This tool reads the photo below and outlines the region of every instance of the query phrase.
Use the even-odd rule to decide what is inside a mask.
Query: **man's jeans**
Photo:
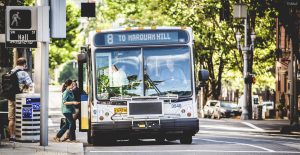
[[[62,137],[65,132],[69,129],[69,139],[72,140],[76,140],[75,132],[76,126],[75,121],[74,121],[72,113],[63,113],[64,117],[65,115],[66,121],[66,122],[57,134],[57,137],[60,138]]]

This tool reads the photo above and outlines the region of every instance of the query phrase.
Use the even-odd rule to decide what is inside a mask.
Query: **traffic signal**
[[[9,25],[11,29],[30,29],[31,27],[31,10],[19,9],[11,9],[9,12]]]
[[[256,83],[256,79],[254,75],[252,74],[248,74],[244,79],[246,84],[255,84]]]
[[[253,74],[252,76],[252,84],[255,84],[256,82],[256,78]]]
[[[95,17],[95,3],[81,3],[81,17]]]

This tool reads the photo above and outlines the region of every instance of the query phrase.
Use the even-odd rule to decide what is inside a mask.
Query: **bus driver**
[[[116,65],[112,65],[112,87],[121,87],[125,85],[128,85],[129,82],[128,81],[126,74],[122,69],[118,69]]]
[[[167,59],[166,63],[166,67],[165,67],[161,70],[161,74],[160,75],[162,79],[162,81],[166,83],[167,84],[174,84],[178,82],[183,83],[181,84],[185,84],[187,83],[186,78],[184,74],[184,73],[181,68],[175,66],[174,64],[174,60]]]

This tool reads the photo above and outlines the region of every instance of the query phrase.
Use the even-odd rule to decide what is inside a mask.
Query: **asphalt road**
[[[158,144],[153,139],[145,140],[141,140],[134,144],[127,141],[119,141],[113,145],[109,146],[93,146],[86,143],[86,133],[80,132],[77,130],[76,135],[78,140],[84,144],[84,150],[86,155],[102,154],[105,155],[154,155],[194,155],[199,154],[220,155],[229,154],[227,155],[241,154],[245,155],[268,154],[300,154],[300,136],[281,135],[265,132],[266,130],[271,131],[276,131],[283,125],[288,125],[287,121],[274,120],[252,121],[243,122],[243,121],[232,119],[223,119],[219,120],[211,119],[200,119],[200,132],[193,137],[193,143],[189,145],[183,145],[178,141],[165,142],[164,144]],[[62,115],[60,110],[61,98],[60,87],[54,87],[56,88],[51,88],[49,98],[49,137],[50,139],[55,136],[59,129],[59,122]]]
[[[290,137],[283,135],[275,135],[262,132],[264,130],[250,123],[245,123],[238,121],[226,120],[217,120],[201,119],[200,122],[202,126],[198,134],[193,137],[193,143],[189,145],[183,145],[178,141],[166,142],[163,144],[156,143],[153,139],[145,140],[141,140],[134,144],[127,141],[120,141],[110,146],[92,146],[85,143],[85,154],[89,155],[96,154],[103,154],[107,155],[111,154],[116,155],[141,155],[139,154],[148,155],[163,155],[167,154],[178,155],[184,155],[207,154],[211,155],[238,154],[254,155],[259,154],[300,154],[300,137]]]

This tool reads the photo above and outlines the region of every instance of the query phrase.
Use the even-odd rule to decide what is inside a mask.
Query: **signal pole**
[[[48,146],[48,104],[49,88],[48,83],[49,85],[49,76],[48,72],[49,68],[49,35],[49,10],[43,10],[45,8],[40,8],[42,9],[42,17],[38,18],[38,22],[43,24],[39,25],[43,28],[39,28],[38,34],[40,37],[37,50],[35,57],[35,80],[37,84],[35,88],[35,92],[40,92],[40,96],[41,100],[40,99],[41,107],[41,111],[40,118],[41,116],[40,139],[40,145],[43,146]],[[39,7],[43,7],[48,6],[48,0],[36,0],[36,6]]]
[[[247,5],[241,3],[239,4],[234,5],[234,18],[241,19],[245,20],[244,21],[244,45],[241,45],[240,42],[242,38],[242,34],[238,30],[236,34],[237,46],[237,48],[243,52],[243,61],[244,59],[243,66],[244,88],[243,101],[241,119],[244,120],[252,119],[252,99],[250,99],[251,95],[251,88],[250,90],[251,84],[249,80],[248,80],[251,75],[251,74],[248,69],[249,69],[248,64],[249,66],[249,54],[254,48],[254,43],[256,36],[254,32],[250,35],[251,37],[251,45],[248,45],[248,34],[247,11]]]

